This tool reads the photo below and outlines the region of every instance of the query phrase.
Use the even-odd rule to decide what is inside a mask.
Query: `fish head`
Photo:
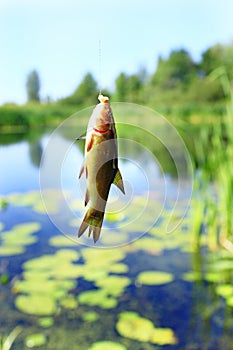
[[[100,102],[95,108],[92,114],[90,122],[89,127],[93,128],[101,132],[107,132],[110,128],[111,130],[111,124],[113,124],[114,123],[112,114],[112,110],[111,110],[109,98],[107,96],[99,95],[98,98]]]

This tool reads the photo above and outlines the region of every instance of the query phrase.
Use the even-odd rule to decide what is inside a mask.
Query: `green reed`
[[[9,350],[11,349],[13,344],[15,340],[22,331],[22,327],[18,326],[11,331],[9,335],[4,338],[0,337],[0,350]]]
[[[205,124],[201,127],[199,137],[195,141],[195,145],[198,165],[196,169],[194,183],[194,191],[191,214],[192,218],[194,243],[197,248],[200,246],[203,232],[206,233],[206,238],[208,246],[211,250],[216,250],[221,245],[230,250],[233,250],[233,95],[227,75],[223,67],[220,67],[211,74],[210,79],[220,79],[225,94],[228,101],[225,114],[214,119],[212,123]]]

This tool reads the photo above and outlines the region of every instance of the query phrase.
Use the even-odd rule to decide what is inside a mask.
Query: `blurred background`
[[[216,1],[204,0],[125,1],[25,0],[0,0],[0,7],[0,245],[0,350],[38,347],[42,349],[114,350],[191,349],[232,350],[233,264],[233,97],[232,93],[233,73],[233,2],[229,0]],[[94,249],[88,239],[79,245],[75,236],[85,211],[82,195],[77,189],[77,176],[83,160],[84,142],[74,144],[74,138],[83,134],[100,90],[110,97],[117,126],[118,137],[125,141],[119,144],[120,166],[124,178],[132,187],[132,200],[126,210],[124,199],[112,192],[110,196],[124,209],[106,213],[104,230],[99,247],[118,247],[114,249]],[[42,188],[46,202],[44,207],[40,192],[40,175],[46,174]],[[72,209],[73,219],[64,211],[64,203]],[[56,178],[56,167],[61,159],[61,176]],[[168,235],[168,227],[171,223],[177,229]],[[58,218],[63,231],[56,225]],[[148,192],[151,196],[148,207]],[[148,177],[152,187],[148,187]]]

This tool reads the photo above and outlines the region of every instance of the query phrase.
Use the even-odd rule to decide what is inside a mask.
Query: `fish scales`
[[[118,160],[117,137],[114,120],[108,96],[99,95],[98,99],[100,102],[94,109],[89,122],[87,130],[85,148],[85,157],[84,164],[80,172],[80,177],[84,174],[86,175],[87,183],[87,189],[85,199],[85,206],[90,202],[90,207],[87,212],[79,229],[78,236],[80,237],[86,230],[89,226],[89,236],[92,234],[95,243],[99,238],[104,217],[105,210],[111,185],[113,183],[125,194],[122,177],[118,167]]]

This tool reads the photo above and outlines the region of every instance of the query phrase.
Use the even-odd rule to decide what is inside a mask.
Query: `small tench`
[[[117,138],[115,125],[109,99],[107,96],[99,95],[98,98],[100,102],[94,109],[89,122],[87,130],[85,148],[85,157],[84,164],[80,172],[79,178],[85,173],[87,181],[87,188],[85,200],[85,207],[90,200],[90,207],[86,213],[78,233],[79,238],[89,226],[89,238],[92,232],[94,241],[95,243],[100,235],[102,225],[107,201],[111,185],[113,183],[125,194],[123,182],[121,174],[118,168],[118,157]]]

